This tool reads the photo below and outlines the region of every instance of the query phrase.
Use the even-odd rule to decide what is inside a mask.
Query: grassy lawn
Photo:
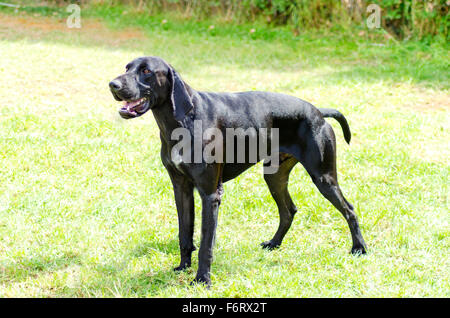
[[[377,297],[450,296],[449,221],[449,146],[450,74],[448,44],[410,42],[400,43],[385,38],[382,34],[355,36],[349,31],[331,33],[305,32],[296,37],[283,28],[270,30],[258,25],[232,26],[228,24],[186,21],[161,17],[145,18],[116,12],[100,21],[101,10],[86,12],[81,29],[67,29],[58,12],[53,16],[16,15],[4,9],[0,13],[0,261],[0,296],[80,297]],[[339,125],[330,119],[337,135],[339,180],[345,195],[355,206],[369,250],[367,257],[350,256],[351,238],[345,219],[320,194],[299,164],[291,174],[290,191],[299,211],[280,249],[272,252],[261,250],[259,243],[272,237],[278,225],[278,212],[263,179],[260,164],[226,185],[220,212],[211,289],[189,285],[197,267],[197,252],[193,258],[193,269],[177,274],[171,270],[179,261],[177,217],[170,180],[159,158],[160,145],[158,128],[150,113],[138,119],[125,121],[117,113],[119,106],[109,93],[108,82],[122,72],[127,62],[141,55],[158,55],[169,61],[192,87],[201,90],[224,91],[262,90],[287,93],[307,100],[319,107],[337,108],[346,115],[353,133],[352,145],[346,145]],[[200,203],[196,193],[196,221],[195,244],[199,247]]]

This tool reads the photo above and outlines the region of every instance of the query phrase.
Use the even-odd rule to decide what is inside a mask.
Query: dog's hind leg
[[[309,139],[302,163],[311,177],[313,181],[323,196],[331,202],[342,214],[346,220],[350,229],[353,245],[351,251],[354,254],[366,254],[366,245],[362,236],[357,218],[352,205],[344,197],[337,181],[336,162],[336,148],[334,134],[330,125],[325,123],[319,134]]]
[[[280,165],[278,171],[273,174],[264,174],[264,178],[275,201],[279,210],[280,220],[279,226],[273,238],[269,241],[263,242],[260,246],[271,250],[280,246],[284,237],[291,225],[297,209],[290,196],[288,189],[288,185],[289,175],[292,169],[299,161],[290,155],[282,154],[280,156]]]
[[[311,176],[315,184],[323,196],[329,200],[342,214],[346,220],[350,229],[353,245],[351,251],[352,254],[366,254],[366,246],[360,230],[358,221],[352,205],[346,201],[343,195],[335,177],[331,174],[323,174]]]

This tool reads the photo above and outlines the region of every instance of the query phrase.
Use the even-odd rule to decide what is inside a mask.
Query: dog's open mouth
[[[149,107],[149,100],[146,96],[137,100],[131,101],[124,101],[124,103],[123,107],[119,110],[119,114],[124,118],[130,118],[137,117],[141,115],[147,111]]]

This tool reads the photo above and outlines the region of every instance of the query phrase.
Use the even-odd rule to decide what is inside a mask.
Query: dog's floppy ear
[[[169,65],[169,70],[171,86],[171,100],[174,112],[174,116],[177,121],[182,121],[187,113],[194,107],[192,103],[191,98],[184,83],[181,79],[177,72]]]

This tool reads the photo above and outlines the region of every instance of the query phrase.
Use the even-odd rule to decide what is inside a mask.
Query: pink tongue
[[[124,102],[124,106],[128,108],[130,108],[138,104],[139,101],[134,101],[132,102]]]

